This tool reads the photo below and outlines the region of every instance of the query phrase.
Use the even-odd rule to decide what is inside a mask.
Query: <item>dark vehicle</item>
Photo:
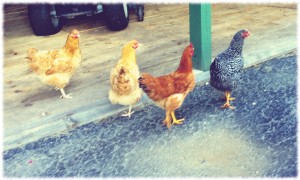
[[[121,30],[125,29],[128,25],[129,21],[129,9],[134,8],[135,12],[138,17],[138,21],[143,21],[144,17],[144,5],[131,5],[124,3],[120,3],[116,4],[28,4],[28,16],[30,24],[35,35],[40,36],[52,35],[58,32],[63,28],[64,22],[68,19],[74,18],[75,16],[84,15],[91,16],[100,13],[104,13],[106,23],[109,29],[115,31]]]

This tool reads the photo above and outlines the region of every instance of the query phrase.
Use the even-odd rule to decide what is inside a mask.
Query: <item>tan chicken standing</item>
[[[114,104],[129,105],[129,109],[127,113],[126,112],[121,116],[126,116],[130,117],[133,111],[131,111],[132,105],[139,101],[143,91],[139,88],[138,79],[140,76],[139,68],[136,62],[136,55],[135,51],[139,45],[138,41],[134,40],[124,46],[122,51],[121,58],[111,71],[110,78],[110,82],[111,86],[109,92],[109,97],[110,101]]]
[[[78,68],[81,61],[81,52],[79,46],[79,38],[80,36],[78,31],[75,29],[69,33],[65,46],[61,49],[57,49],[48,51],[39,51],[33,48],[28,49],[27,56],[29,68],[37,74],[38,74],[43,83],[53,86],[61,91],[62,96],[59,98],[72,98],[70,93],[67,95],[64,90],[64,87],[68,84],[70,79],[74,73],[77,68]]]

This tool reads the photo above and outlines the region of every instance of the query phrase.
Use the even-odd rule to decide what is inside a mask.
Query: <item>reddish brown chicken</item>
[[[166,111],[166,117],[163,122],[163,124],[170,128],[172,124],[182,124],[184,119],[177,119],[174,111],[180,107],[188,93],[192,91],[195,85],[195,78],[192,69],[192,57],[194,53],[194,49],[192,43],[184,49],[178,69],[174,72],[170,74],[158,77],[153,77],[151,74],[143,73],[139,79],[139,85],[148,96],[148,97],[154,101],[156,105],[162,108]]]

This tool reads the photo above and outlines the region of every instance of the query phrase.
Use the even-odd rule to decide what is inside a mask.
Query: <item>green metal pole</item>
[[[211,5],[209,4],[190,4],[189,6],[190,24],[190,40],[193,44],[195,49],[195,51],[193,59],[193,66],[195,69],[199,69],[203,71],[208,71],[211,63],[212,52],[211,49]]]

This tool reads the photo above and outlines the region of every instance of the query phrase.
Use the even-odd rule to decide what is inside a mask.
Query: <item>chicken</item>
[[[59,98],[72,98],[71,94],[65,94],[64,87],[68,84],[70,79],[74,73],[77,68],[78,68],[81,61],[81,52],[79,46],[79,38],[80,36],[78,31],[75,29],[69,33],[65,46],[61,49],[57,49],[48,51],[39,51],[33,48],[28,49],[27,56],[29,68],[37,74],[38,74],[42,82],[49,85],[53,86],[61,91],[62,96]]]
[[[139,85],[148,96],[148,97],[154,101],[156,105],[166,111],[166,116],[162,123],[170,129],[171,127],[171,119],[173,124],[182,124],[184,119],[177,119],[174,111],[180,107],[188,93],[192,91],[195,85],[195,78],[193,72],[192,61],[192,57],[194,53],[194,49],[192,43],[184,49],[178,69],[174,72],[167,75],[162,76],[158,77],[153,77],[151,74],[143,73],[139,79]]]
[[[140,75],[139,69],[136,60],[136,55],[135,51],[139,45],[138,41],[134,40],[124,46],[122,51],[121,58],[116,65],[112,68],[110,76],[110,83],[109,98],[112,104],[129,105],[129,110],[121,115],[130,117],[134,111],[131,111],[132,105],[139,101],[142,95],[142,90],[139,88],[138,79]]]
[[[244,61],[242,53],[245,38],[246,38],[252,34],[246,29],[237,32],[234,36],[228,48],[217,56],[214,60],[210,66],[210,84],[215,88],[220,91],[225,92],[226,103],[220,107],[234,109],[235,107],[230,105],[230,101],[235,100],[231,96],[231,91],[235,89],[240,79],[242,68],[243,70]]]

